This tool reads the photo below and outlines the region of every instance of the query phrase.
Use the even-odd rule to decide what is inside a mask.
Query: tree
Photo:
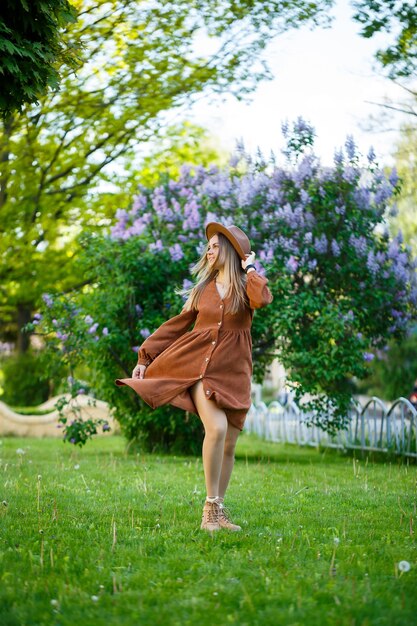
[[[14,318],[23,326],[39,303],[41,294],[54,284],[67,292],[84,281],[72,269],[73,258],[79,253],[74,237],[86,227],[100,228],[115,208],[102,203],[103,189],[110,187],[116,192],[126,186],[131,177],[132,161],[140,148],[160,135],[166,123],[166,113],[189,103],[193,98],[213,92],[231,91],[239,98],[250,92],[260,79],[269,77],[268,69],[259,57],[268,39],[290,28],[296,28],[305,23],[315,24],[328,21],[325,12],[332,1],[287,3],[280,0],[247,0],[237,3],[232,0],[186,0],[150,2],[126,0],[84,0],[76,5],[79,10],[77,22],[69,26],[65,39],[67,47],[83,45],[83,63],[74,77],[70,70],[63,72],[60,91],[43,97],[38,106],[28,107],[22,115],[11,115],[4,120],[0,135],[0,309],[8,322],[9,341],[14,330]],[[211,48],[210,52],[198,52],[197,36],[204,34]],[[27,339],[20,334],[19,344],[21,351],[27,348]]]
[[[179,179],[163,178],[157,186],[141,187],[129,211],[119,211],[109,234],[100,237],[95,233],[84,240],[83,274],[91,277],[94,287],[63,297],[56,293],[46,296],[42,320],[33,326],[47,333],[50,352],[73,367],[82,360],[92,365],[93,385],[115,410],[124,431],[130,438],[140,435],[148,446],[168,445],[184,427],[182,416],[170,412],[154,415],[141,400],[115,388],[114,378],[129,376],[134,362],[132,351],[162,322],[180,311],[182,302],[174,291],[175,285],[189,286],[189,267],[205,247],[204,224],[211,220],[243,225],[257,254],[258,271],[267,272],[275,303],[255,313],[253,329],[254,377],[261,383],[267,365],[276,357],[283,363],[310,422],[333,433],[347,425],[354,380],[365,376],[376,349],[381,349],[390,337],[400,339],[417,313],[416,263],[400,237],[390,239],[384,218],[398,186],[395,170],[388,179],[369,153],[367,164],[362,163],[352,138],[346,141],[346,154],[336,153],[334,168],[323,168],[312,150],[315,130],[301,119],[291,128],[285,126],[287,164],[283,167],[246,154],[243,147],[227,168],[183,167]],[[310,393],[313,399],[306,401],[305,393]],[[74,438],[70,428],[66,436]]]
[[[385,49],[380,49],[375,56],[384,69],[388,70],[390,78],[408,77],[417,71],[417,12],[414,0],[357,0],[352,3],[355,9],[354,19],[362,25],[361,35],[366,38],[370,38],[382,32],[391,35],[394,40],[392,44]]]
[[[401,191],[397,200],[397,210],[396,215],[391,217],[390,222],[390,226],[393,233],[401,232],[406,242],[410,245],[413,250],[414,254],[417,254],[417,224],[416,220],[417,194],[417,128],[410,125],[402,126],[399,140],[396,146],[394,154],[396,166],[401,183]]]
[[[51,0],[47,2],[38,0],[3,0],[0,6],[0,72],[1,78],[0,101],[0,113],[7,117],[10,113],[22,110],[23,105],[34,103],[50,89],[57,89],[59,85],[59,66],[64,63],[68,66],[75,67],[77,63],[77,50],[62,39],[62,30],[68,23],[76,21],[76,9],[66,0]]]

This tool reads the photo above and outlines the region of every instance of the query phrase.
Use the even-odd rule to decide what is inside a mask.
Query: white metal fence
[[[308,416],[291,399],[285,406],[276,401],[271,402],[268,406],[262,401],[252,405],[245,423],[245,430],[255,433],[269,441],[315,446],[319,445],[344,449],[355,449],[386,452],[417,458],[416,430],[417,422],[417,411],[406,398],[400,397],[389,406],[377,397],[371,397],[363,407],[358,400],[353,400],[349,413],[350,419],[348,428],[332,436],[316,426],[307,426],[305,421]]]

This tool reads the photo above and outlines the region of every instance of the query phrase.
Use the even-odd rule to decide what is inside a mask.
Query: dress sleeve
[[[273,301],[273,297],[267,285],[268,279],[262,276],[254,270],[247,273],[247,277],[246,290],[249,301],[249,305],[251,309],[256,309],[265,306]]]
[[[171,344],[188,330],[197,317],[198,310],[192,310],[190,311],[184,311],[164,323],[141,344],[138,353],[138,364],[142,364],[147,366]]]

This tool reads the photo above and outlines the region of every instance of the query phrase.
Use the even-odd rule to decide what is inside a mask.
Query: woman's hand
[[[134,369],[132,372],[132,378],[136,378],[143,379],[144,377],[145,372],[147,368],[147,366],[140,364],[138,364]]]
[[[251,251],[250,254],[246,254],[246,260],[241,260],[242,267],[245,271],[245,269],[249,264],[253,264],[255,260],[255,252]]]

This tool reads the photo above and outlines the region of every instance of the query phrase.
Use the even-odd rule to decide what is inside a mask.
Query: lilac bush
[[[254,158],[240,145],[225,169],[183,166],[177,180],[162,177],[159,185],[153,188],[140,187],[130,209],[118,209],[110,233],[98,242],[96,236],[86,240],[85,272],[95,283],[95,288],[74,298],[84,313],[64,315],[56,327],[50,327],[63,348],[69,351],[75,336],[81,338],[77,345],[78,353],[108,371],[99,393],[117,408],[127,394],[111,389],[112,377],[125,373],[135,364],[131,352],[163,321],[180,311],[181,303],[174,293],[173,286],[189,285],[189,269],[205,246],[204,226],[209,220],[240,225],[247,233],[257,254],[256,267],[259,272],[268,276],[274,297],[274,305],[257,312],[254,319],[254,378],[261,382],[267,366],[276,356],[284,364],[298,400],[306,409],[306,420],[334,433],[347,425],[347,413],[355,380],[364,377],[377,350],[384,347],[388,339],[404,337],[417,308],[416,263],[400,234],[391,240],[386,224],[400,186],[395,170],[387,174],[379,167],[373,149],[363,160],[352,137],[347,138],[345,148],[336,152],[333,167],[323,167],[314,152],[314,128],[299,118],[291,127],[287,122],[283,127],[285,164],[277,165],[274,155],[267,161],[259,152]],[[129,423],[128,432],[134,433],[134,420],[125,405],[119,419]],[[76,320],[78,331],[68,333],[67,320]],[[150,418],[147,413],[140,428],[149,427]],[[148,409],[136,399],[142,412]]]

